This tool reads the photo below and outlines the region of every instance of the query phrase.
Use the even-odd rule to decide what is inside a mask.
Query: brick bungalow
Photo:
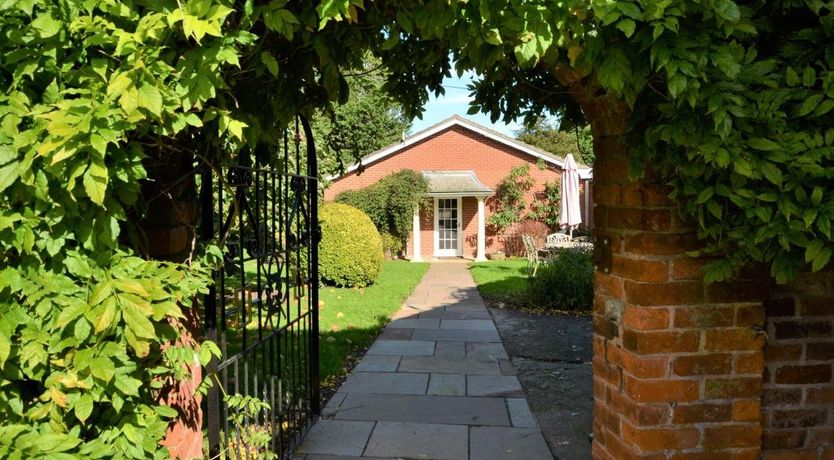
[[[458,116],[454,116],[365,157],[358,163],[350,166],[343,175],[328,178],[332,183],[325,193],[325,200],[333,200],[340,192],[363,188],[394,172],[408,168],[423,173],[429,184],[429,196],[433,203],[429,209],[422,209],[414,214],[414,228],[407,246],[407,256],[416,261],[440,257],[460,257],[484,260],[487,253],[503,249],[502,237],[486,224],[493,211],[490,200],[499,183],[514,167],[527,164],[535,184],[525,197],[528,204],[544,189],[545,182],[560,182],[564,158],[542,150]],[[593,224],[592,195],[586,192],[592,179],[592,170],[580,164],[580,201],[584,225],[589,229]]]

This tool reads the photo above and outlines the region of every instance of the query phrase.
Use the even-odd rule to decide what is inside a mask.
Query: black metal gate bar
[[[204,402],[209,458],[260,458],[266,450],[288,459],[293,449],[319,413],[318,280],[318,190],[316,154],[310,127],[306,120],[297,118],[294,132],[284,131],[284,145],[274,154],[264,146],[241,152],[232,166],[204,167],[201,184],[202,240],[220,240],[224,250],[224,267],[216,273],[214,285],[205,299],[205,337],[219,342],[222,357],[206,366],[205,373],[214,383]],[[302,153],[302,128],[307,144]]]

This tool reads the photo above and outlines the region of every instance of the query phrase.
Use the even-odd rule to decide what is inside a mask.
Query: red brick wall
[[[541,190],[545,181],[559,181],[561,173],[550,164],[544,171],[538,168],[534,157],[517,151],[503,144],[463,128],[455,126],[367,166],[361,174],[352,172],[334,181],[325,192],[325,200],[332,200],[342,191],[363,188],[391,173],[404,169],[412,169],[418,171],[474,171],[480,181],[493,190],[514,166],[529,164],[531,177],[535,180],[535,186],[526,196],[528,203],[532,201],[535,193]],[[464,231],[463,235],[464,257],[474,257],[476,249],[477,221],[477,200],[469,196],[463,200]],[[433,231],[434,209],[423,210],[421,221],[421,249],[423,258],[432,258],[434,249]],[[488,253],[502,248],[499,238],[488,230],[486,237]],[[487,223],[492,211],[486,205]],[[413,243],[409,240],[409,254]]]
[[[789,286],[777,288],[766,304],[768,341],[765,350],[765,360],[763,408],[763,442],[764,458],[769,460],[786,459],[828,460],[834,458],[834,384],[832,366],[834,359],[834,272],[818,274],[803,274]]]
[[[755,330],[764,323],[764,310],[756,295],[764,292],[764,283],[755,280],[726,284],[704,285],[700,262],[683,254],[699,246],[690,226],[679,220],[676,205],[667,199],[668,189],[651,174],[636,184],[627,180],[627,157],[611,153],[598,156],[595,174],[595,234],[610,237],[612,261],[610,272],[597,271],[594,313],[594,383],[595,409],[593,454],[596,459],[664,459],[689,460],[758,459],[760,454],[763,353],[764,337]],[[595,140],[596,152],[619,152],[618,137]]]

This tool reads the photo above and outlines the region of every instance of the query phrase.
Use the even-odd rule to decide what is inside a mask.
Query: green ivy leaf
[[[86,193],[93,202],[99,205],[103,205],[109,177],[107,168],[101,159],[94,157],[83,177],[83,182]]]
[[[137,103],[138,106],[149,110],[154,115],[158,116],[162,113],[163,101],[162,96],[157,88],[149,84],[145,84],[140,87],[137,93],[138,98]]]
[[[740,12],[738,7],[734,1],[728,0],[716,0],[714,4],[715,10],[717,15],[723,19],[730,22],[737,22],[740,18]]]
[[[625,18],[627,19],[620,20],[617,24],[616,27],[624,33],[626,37],[631,37],[636,29],[636,24],[633,20]]]
[[[43,39],[51,37],[59,33],[62,27],[61,21],[55,19],[51,11],[45,14],[41,14],[30,24],[38,33],[39,38]]]
[[[274,76],[278,76],[279,70],[279,66],[277,61],[273,55],[267,51],[263,51],[260,56],[262,62],[267,68],[270,73]]]
[[[84,394],[74,403],[74,412],[79,421],[83,423],[88,419],[92,412],[94,404],[92,396],[88,394]]]

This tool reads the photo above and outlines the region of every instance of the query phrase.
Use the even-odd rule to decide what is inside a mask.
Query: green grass
[[[348,356],[360,349],[370,346],[392,314],[400,308],[403,302],[418,284],[428,268],[429,264],[403,261],[385,261],[379,277],[373,285],[365,288],[338,288],[321,285],[319,293],[320,377],[325,384],[332,377],[343,373]],[[227,356],[231,356],[242,351],[242,328],[231,325],[227,330]],[[247,322],[247,333],[250,341],[256,337],[258,325],[257,312],[249,311]],[[256,263],[246,264],[247,280],[256,278]],[[290,300],[291,307],[289,312],[291,319],[296,317],[295,297]],[[285,322],[285,319],[273,318],[274,322]],[[286,364],[292,364],[292,360],[287,360]]]
[[[392,314],[397,311],[422,278],[428,267],[428,263],[413,263],[405,261],[385,261],[379,279],[370,287],[359,289],[322,286],[320,290],[320,368],[322,380],[343,373],[347,356],[356,350],[370,346]]]
[[[514,304],[524,303],[528,288],[527,259],[509,259],[502,261],[491,261],[475,263],[470,266],[470,270],[481,294],[488,303],[503,302],[510,302]]]

